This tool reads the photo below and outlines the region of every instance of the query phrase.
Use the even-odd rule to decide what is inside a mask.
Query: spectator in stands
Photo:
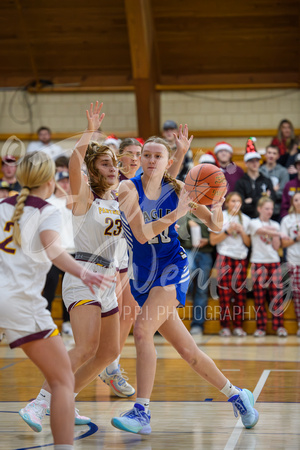
[[[206,225],[192,213],[189,213],[178,221],[179,229],[178,231],[181,243],[185,249],[188,257],[189,269],[191,278],[190,281],[190,290],[193,296],[193,317],[190,332],[193,335],[201,336],[203,333],[203,329],[206,318],[206,309],[208,301],[208,291],[210,274],[213,263],[213,253],[214,249],[210,242],[210,234]]]
[[[70,188],[69,175],[68,171],[56,172],[55,178],[56,182],[56,188],[54,193],[47,201],[55,206],[60,210],[62,217],[62,227],[60,235],[62,247],[73,257],[75,253],[75,248],[73,236],[72,217],[72,204],[69,197],[70,193]],[[48,272],[43,293],[43,296],[47,299],[48,303],[47,309],[51,312],[52,305],[59,280],[59,275],[62,275],[62,280],[65,273],[54,265],[52,265],[49,272]],[[69,314],[63,302],[63,317],[62,332],[67,335],[73,336]]]
[[[289,180],[289,175],[287,169],[277,163],[279,156],[279,151],[278,147],[272,146],[270,145],[266,147],[265,162],[260,168],[260,173],[267,177],[271,179],[275,193],[276,199],[274,207],[274,211],[273,220],[280,222],[280,214],[281,202],[283,190],[285,186]]]
[[[42,151],[48,154],[54,161],[58,157],[64,153],[63,149],[58,145],[51,142],[51,131],[49,127],[41,126],[37,131],[38,137],[38,141],[34,141],[30,142],[27,148],[27,153],[35,151]]]
[[[191,279],[189,289],[193,296],[193,317],[191,325],[190,334],[199,336],[203,334],[203,329],[206,318],[206,308],[208,301],[208,292],[210,273],[213,263],[213,247],[210,243],[210,234],[207,227],[195,216],[190,213],[178,220],[179,230],[179,238],[183,247],[185,248],[188,258],[189,268]],[[207,163],[216,165],[216,160],[212,154],[207,153],[202,155],[198,162],[202,164]]]
[[[282,244],[283,248],[287,248],[287,261],[289,265],[290,272],[292,283],[292,293],[298,325],[297,337],[300,337],[300,192],[297,192],[292,198],[291,208],[289,210],[289,214],[282,219],[281,226],[281,230],[283,234],[282,239]]]
[[[291,180],[297,177],[297,171],[295,167],[295,160],[297,155],[300,154],[300,139],[299,137],[294,139],[294,141],[287,153],[286,152],[283,156],[282,154],[277,162],[286,168],[287,168],[289,175],[290,180]]]
[[[178,135],[178,127],[176,123],[172,120],[168,120],[164,122],[163,127],[162,136],[168,143],[172,150],[176,151],[176,143],[175,136]],[[186,176],[190,169],[194,166],[193,159],[193,154],[190,148],[185,155],[183,159],[182,165],[176,178],[184,182]],[[174,155],[175,159],[176,157],[175,153]]]
[[[249,138],[246,147],[246,152],[244,158],[247,168],[247,172],[236,182],[235,191],[241,195],[243,203],[242,204],[242,212],[252,218],[257,217],[257,203],[261,196],[264,195],[270,197],[275,203],[276,199],[276,195],[274,191],[272,181],[259,172],[261,156],[256,150],[254,142],[254,138]]]
[[[17,161],[15,157],[11,155],[7,155],[2,158],[2,170],[3,176],[0,180],[1,181],[6,181],[9,185],[11,190],[18,192],[20,192],[21,188],[21,187],[16,177],[17,163]]]
[[[215,154],[220,167],[223,171],[227,181],[228,185],[228,189],[227,193],[234,191],[235,184],[244,174],[243,169],[234,163],[232,161],[233,149],[231,145],[226,142],[222,141],[222,142],[217,143],[214,149]]]
[[[9,183],[5,181],[0,181],[0,200],[1,200],[8,197],[11,190]]]
[[[108,146],[113,150],[115,154],[119,154],[118,153],[120,146],[121,140],[117,138],[117,136],[113,134],[109,136],[104,140],[103,145],[107,145]]]
[[[211,233],[210,241],[212,245],[217,245],[217,257],[215,265],[217,272],[219,301],[220,303],[220,316],[221,328],[219,335],[225,337],[231,336],[230,324],[232,316],[233,328],[233,335],[241,337],[246,336],[246,332],[242,328],[246,298],[246,287],[248,260],[248,248],[250,244],[249,228],[251,219],[240,211],[242,203],[242,198],[238,193],[233,191],[226,196],[225,205],[226,209],[223,213],[223,228],[220,234]],[[230,306],[233,299],[234,305],[231,312]]]
[[[280,213],[281,217],[283,217],[287,215],[291,204],[291,199],[296,192],[300,192],[300,153],[296,155],[295,161],[295,165],[297,172],[297,177],[294,179],[288,182],[284,188],[282,196],[281,212]]]
[[[251,244],[251,255],[250,259],[251,265],[251,278],[253,285],[253,290],[256,313],[257,328],[254,333],[254,337],[262,337],[266,335],[267,318],[267,314],[265,306],[266,296],[266,292],[268,291],[270,302],[269,309],[272,313],[272,322],[273,328],[279,337],[286,337],[288,333],[283,326],[283,306],[282,273],[278,251],[280,247],[280,237],[281,239],[280,225],[271,219],[274,207],[274,203],[269,197],[263,197],[258,201],[257,208],[260,217],[251,220],[250,224]]]
[[[65,156],[60,156],[55,160],[56,172],[68,172],[69,162],[69,158]]]
[[[295,138],[294,128],[292,122],[287,119],[283,119],[279,124],[277,132],[277,136],[272,139],[271,144],[273,146],[279,147],[280,155],[283,155],[288,152],[292,145]]]

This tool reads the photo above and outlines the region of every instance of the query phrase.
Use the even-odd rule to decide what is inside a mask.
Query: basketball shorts
[[[33,287],[32,297],[29,298],[19,290],[8,292],[1,292],[0,305],[0,329],[5,333],[6,339],[12,349],[23,344],[35,340],[42,339],[59,334],[56,326],[47,307],[47,300],[39,293],[34,293],[34,285]]]
[[[171,264],[165,267],[158,267],[158,269],[153,275],[150,271],[147,278],[139,276],[139,273],[135,274],[134,279],[130,280],[131,293],[141,308],[147,299],[151,289],[154,287],[161,286],[175,285],[176,289],[176,297],[179,303],[178,307],[185,307],[186,295],[188,289],[190,277],[189,274],[189,270],[186,259],[175,264]]]
[[[116,286],[116,282],[113,282],[109,288],[101,289],[94,287],[95,295],[90,290],[80,279],[73,276],[68,273],[66,273],[63,280],[62,295],[63,300],[66,307],[69,312],[74,308],[79,306],[96,305],[100,307],[102,317],[114,314],[118,311],[118,304],[115,290]],[[95,264],[78,261],[78,263],[97,273],[110,276],[116,274],[116,270],[115,267],[111,268],[106,268]]]

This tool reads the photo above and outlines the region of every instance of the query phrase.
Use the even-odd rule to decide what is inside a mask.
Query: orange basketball
[[[200,164],[192,168],[187,175],[185,181],[185,186],[187,191],[190,192],[190,196],[191,200],[199,204],[210,205],[214,202],[219,200],[227,193],[227,181],[221,169],[212,164],[207,163],[203,164]]]

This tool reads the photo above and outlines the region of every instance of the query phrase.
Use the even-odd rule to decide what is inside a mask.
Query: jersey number
[[[120,219],[115,220],[115,221],[109,217],[108,216],[105,220],[105,223],[109,225],[108,226],[105,230],[104,233],[104,235],[113,236],[111,235],[117,236],[121,233],[122,227],[122,223]],[[112,230],[112,229],[115,225],[116,227],[116,229]]]
[[[159,235],[161,239],[161,243],[167,243],[171,242],[171,238],[168,236],[169,228],[167,228]],[[149,239],[148,244],[159,244],[159,238],[157,235],[150,240]]]
[[[9,248],[8,245],[13,241],[13,237],[11,236],[7,238],[0,242],[0,250],[10,254],[15,254],[16,250],[15,248]],[[6,232],[10,232],[11,227],[13,227],[14,223],[12,222],[7,222],[4,227],[4,231]]]

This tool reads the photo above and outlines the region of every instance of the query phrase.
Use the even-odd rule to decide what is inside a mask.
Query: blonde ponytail
[[[13,229],[13,241],[16,245],[21,246],[21,234],[20,230],[19,221],[23,213],[24,209],[25,203],[30,192],[30,191],[27,187],[23,187],[20,192],[19,197],[18,195],[17,202],[15,208],[14,213],[11,220],[14,224]]]
[[[177,182],[175,178],[173,178],[166,170],[163,177],[163,181],[172,185],[177,196],[179,196],[181,191],[181,185]]]

